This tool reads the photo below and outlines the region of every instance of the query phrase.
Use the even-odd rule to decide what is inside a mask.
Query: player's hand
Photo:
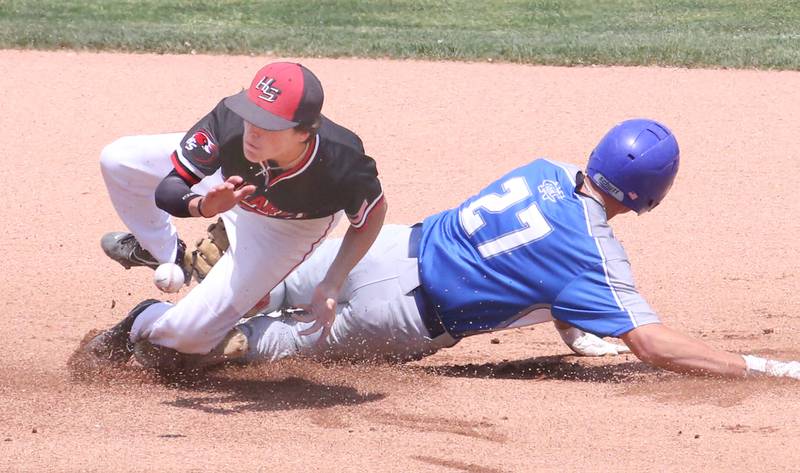
[[[305,330],[299,332],[299,335],[304,336],[313,334],[321,330],[321,333],[317,343],[324,343],[330,333],[336,314],[336,298],[338,295],[338,290],[328,286],[324,281],[316,287],[310,304],[298,306],[310,313],[303,320],[308,322],[313,321],[313,325]]]
[[[202,216],[208,218],[231,209],[243,199],[255,192],[256,188],[254,185],[246,185],[242,186],[243,178],[239,176],[231,176],[224,182],[213,187],[206,195],[201,202],[201,206]]]
[[[630,349],[624,345],[612,343],[594,335],[583,331],[574,327],[563,328],[557,327],[559,334],[567,346],[575,353],[582,356],[591,356],[595,357],[611,355],[612,356],[630,352]]]

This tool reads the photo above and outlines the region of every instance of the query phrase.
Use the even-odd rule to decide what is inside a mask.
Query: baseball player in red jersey
[[[185,247],[171,222],[171,217],[223,217],[231,246],[205,278],[175,305],[150,299],[139,304],[118,324],[95,337],[80,350],[93,361],[127,362],[138,342],[179,354],[204,354],[218,344],[239,319],[315,250],[334,226],[342,210],[351,222],[344,241],[324,280],[315,289],[311,309],[317,321],[306,333],[321,331],[326,337],[335,316],[335,299],[346,276],[373,243],[384,220],[386,205],[374,160],[367,156],[358,136],[321,115],[324,94],[318,78],[301,64],[271,63],[259,70],[248,89],[225,99],[185,134],[124,137],[107,146],[101,154],[101,168],[113,205],[131,233],[116,232],[105,235],[101,243],[105,252],[124,266],[155,266],[167,262],[181,263]]]

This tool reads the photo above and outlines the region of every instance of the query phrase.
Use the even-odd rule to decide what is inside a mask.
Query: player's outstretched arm
[[[315,288],[310,305],[304,308],[310,312],[314,320],[314,324],[307,329],[300,332],[302,336],[313,334],[321,329],[322,333],[319,340],[323,341],[329,334],[335,318],[336,300],[340,290],[349,273],[368,251],[377,237],[382,227],[387,210],[386,199],[382,199],[371,211],[369,218],[361,228],[357,230],[351,226],[347,231],[336,255],[324,278]]]
[[[800,379],[800,363],[771,360],[749,355],[740,355],[712,348],[701,341],[661,324],[648,324],[636,328],[625,334],[621,338],[638,358],[644,362],[667,370],[694,375],[712,375],[728,377],[742,377],[760,375]]]
[[[205,197],[195,194],[191,189],[192,183],[187,181],[185,177],[174,170],[160,182],[155,191],[155,202],[158,207],[171,215],[182,218],[191,217],[204,217],[209,218],[228,210],[234,206],[241,200],[255,191],[255,185],[243,185],[243,179],[238,176],[231,176],[224,182],[213,187]]]
[[[746,375],[746,368],[744,359],[739,355],[715,349],[694,338],[670,328],[662,324],[648,324],[636,328],[625,334],[621,338],[638,358],[644,362],[671,371],[690,374],[708,374],[732,377],[742,377]]]

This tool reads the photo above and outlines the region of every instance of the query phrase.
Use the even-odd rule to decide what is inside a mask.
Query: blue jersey
[[[541,159],[512,171],[457,207],[429,217],[424,221],[419,258],[420,281],[424,290],[449,333],[456,337],[522,325],[542,319],[530,315],[544,312],[585,331],[601,336],[619,336],[642,324],[658,322],[656,315],[635,289],[628,259],[621,245],[614,237],[601,203],[576,191],[576,179],[584,178],[578,167]]]

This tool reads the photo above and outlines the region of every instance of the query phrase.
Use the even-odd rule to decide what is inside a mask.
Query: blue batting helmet
[[[651,210],[659,204],[671,187],[679,167],[679,148],[676,138],[667,127],[653,120],[645,119],[631,119],[618,124],[603,137],[591,154],[587,168],[588,177],[605,192],[629,208],[640,214]]]

